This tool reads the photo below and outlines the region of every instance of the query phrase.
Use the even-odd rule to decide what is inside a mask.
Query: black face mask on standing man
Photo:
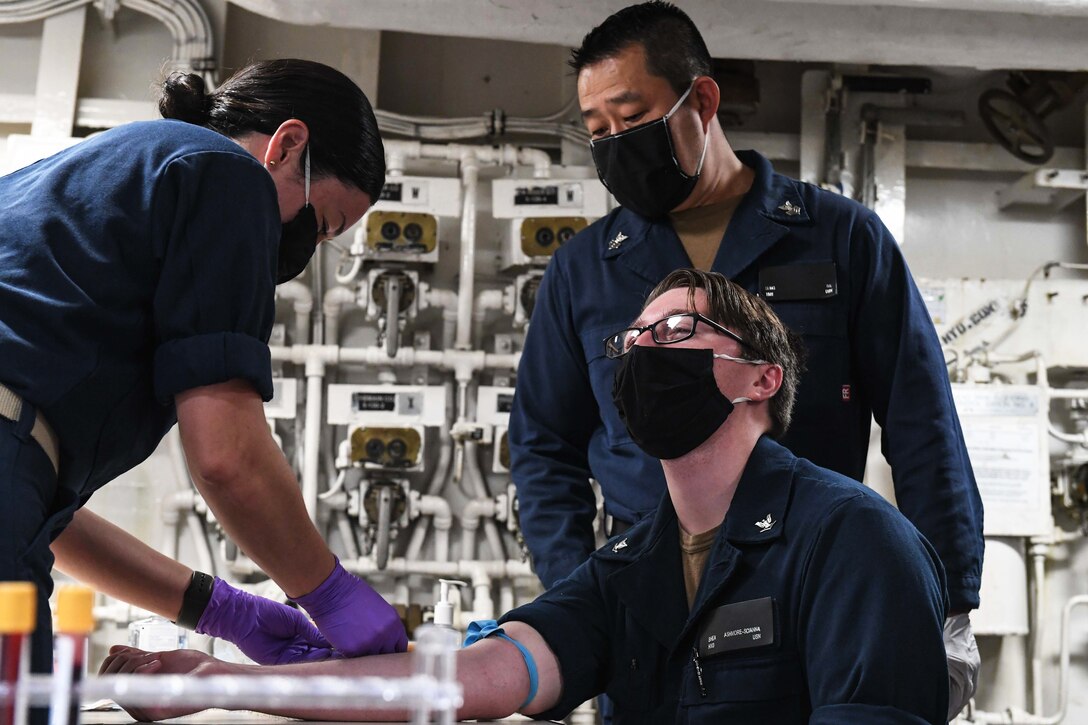
[[[706,152],[709,134],[705,134],[704,145],[695,171],[691,176],[682,171],[676,158],[668,120],[687,98],[693,87],[693,83],[662,118],[612,135],[590,141],[591,153],[601,181],[622,206],[646,218],[660,218],[679,205],[691,194],[699,178]]]
[[[281,284],[294,278],[302,273],[315,252],[319,233],[319,227],[314,207],[309,202],[310,174],[309,152],[307,147],[305,154],[304,166],[305,172],[305,204],[292,220],[282,224],[280,241],[277,260],[277,284]]]

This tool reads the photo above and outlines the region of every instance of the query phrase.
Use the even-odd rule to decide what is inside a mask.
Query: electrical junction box
[[[460,217],[462,213],[462,196],[461,181],[457,178],[395,176],[388,177],[377,202],[365,215],[356,232],[351,252],[368,260],[435,263],[439,260],[438,217]]]
[[[952,384],[952,391],[985,513],[984,533],[988,536],[1027,537],[1050,535],[1053,525],[1051,508],[1047,400],[1041,388],[1028,385]]]
[[[269,419],[289,419],[293,420],[297,418],[297,387],[298,381],[293,378],[273,378],[273,396],[271,400],[264,404],[265,416]]]
[[[479,386],[477,394],[477,423],[494,427],[493,442],[493,470],[497,472],[508,472],[510,468],[510,458],[507,433],[515,388],[503,387]]]
[[[555,250],[594,220],[608,213],[610,196],[598,178],[502,179],[492,181],[492,214],[495,219],[510,219],[510,229],[502,249],[502,265],[504,269],[521,266],[546,264]]]

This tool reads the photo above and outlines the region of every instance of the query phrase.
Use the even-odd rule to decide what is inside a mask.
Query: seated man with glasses
[[[499,622],[472,623],[469,646],[458,654],[457,672],[466,692],[462,718],[500,718],[517,711],[543,719],[560,719],[585,700],[606,691],[615,703],[614,723],[867,723],[946,723],[948,683],[942,633],[947,597],[942,568],[932,547],[898,511],[859,483],[797,457],[773,440],[788,429],[801,366],[800,344],[763,301],[716,273],[679,269],[654,289],[638,321],[604,340],[607,355],[621,359],[612,396],[635,442],[662,462],[668,489],[656,512],[617,537],[535,601],[507,613]],[[251,669],[190,654],[150,654],[119,647],[104,666],[107,672],[189,671],[196,664],[204,673],[404,675],[412,671],[405,654]],[[388,714],[349,710],[320,713],[328,719],[388,718]]]

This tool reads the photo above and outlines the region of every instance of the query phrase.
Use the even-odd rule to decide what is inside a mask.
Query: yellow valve
[[[58,633],[71,634],[88,634],[94,629],[93,608],[94,592],[90,588],[78,585],[66,585],[59,588],[57,598],[57,606],[56,629]]]
[[[523,220],[521,227],[521,250],[527,257],[547,257],[552,255],[556,249],[565,243],[577,233],[588,226],[588,221],[582,217],[531,217]]]
[[[407,468],[418,465],[422,446],[422,439],[418,431],[413,428],[366,427],[357,429],[351,434],[351,458],[353,462],[365,462],[393,468]]]
[[[35,584],[27,582],[2,582],[0,586],[0,635],[7,634],[27,634],[33,632],[36,626],[36,613],[37,605]]]
[[[434,251],[437,245],[437,218],[431,214],[385,211],[373,211],[366,218],[366,234],[367,246],[376,251],[424,254]]]

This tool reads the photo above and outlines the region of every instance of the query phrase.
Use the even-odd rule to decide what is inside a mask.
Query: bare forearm
[[[189,568],[163,555],[138,539],[87,509],[76,511],[72,522],[51,545],[57,569],[86,583],[97,590],[172,620],[177,617],[183,596],[191,575]]]
[[[176,397],[181,436],[195,484],[229,536],[292,597],[311,593],[333,569],[333,556],[310,520],[303,502],[297,479],[270,434],[260,399],[248,384],[240,380],[187,391]]]
[[[332,554],[309,518],[300,493],[297,480],[275,443],[268,436],[266,449],[263,441],[255,441],[250,458],[254,463],[230,481],[208,481],[193,471],[194,483],[226,532],[246,554],[277,582],[288,596],[295,597],[307,594],[321,584],[334,567]]]
[[[488,638],[456,653],[457,678],[463,689],[464,703],[458,712],[459,719],[496,719],[506,717],[517,711],[524,702],[529,690],[528,672],[521,655],[512,643],[498,638]],[[412,654],[404,653],[270,667],[259,667],[219,663],[205,674],[289,675],[300,676],[331,675],[345,677],[407,677],[413,673]],[[539,682],[536,698],[521,711],[528,714],[539,713],[553,706],[558,699],[560,688],[558,665],[553,655],[536,632],[527,626],[516,624],[508,628],[511,634],[531,650],[537,663]],[[346,721],[403,720],[408,718],[409,712],[361,708],[317,709],[292,708],[267,708],[269,714],[302,718]]]

